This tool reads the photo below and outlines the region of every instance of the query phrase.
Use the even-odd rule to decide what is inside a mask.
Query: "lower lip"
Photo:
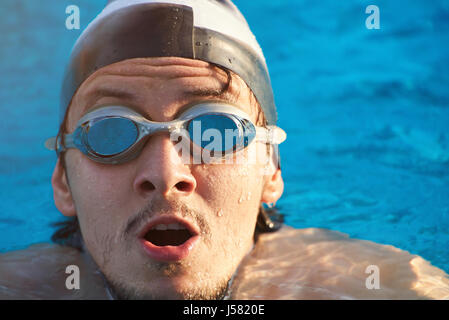
[[[198,235],[190,238],[182,244],[178,246],[157,246],[150,242],[144,239],[140,239],[144,250],[152,259],[165,262],[172,262],[179,261],[186,258],[190,253],[193,249],[199,239]]]

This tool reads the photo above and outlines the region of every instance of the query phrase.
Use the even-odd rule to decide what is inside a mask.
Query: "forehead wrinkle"
[[[113,64],[97,71],[95,74],[98,76],[105,76],[109,75],[114,76],[121,76],[125,77],[129,76],[134,77],[139,77],[141,76],[151,78],[169,79],[174,78],[194,76],[217,76],[217,74],[226,78],[225,72],[219,68],[209,64],[202,66],[169,65],[156,66],[145,64]]]
[[[114,97],[125,100],[132,101],[136,101],[144,95],[140,91],[162,84],[161,82],[155,83],[149,83],[144,80],[150,80],[148,77],[139,77],[129,76],[135,79],[138,86],[142,83],[137,93],[135,87],[131,86],[124,87],[118,78],[113,83],[103,77],[123,77],[123,75],[111,75],[107,74],[97,78],[85,86],[80,96],[87,99],[91,96],[94,96],[85,103],[90,106],[102,97]],[[194,76],[166,77],[152,77],[151,80],[159,80],[168,81],[163,85],[185,87],[181,92],[182,98],[199,97],[221,97],[235,103],[237,96],[230,90],[223,91],[224,83],[216,78],[212,79],[202,75]],[[95,101],[89,101],[95,98]],[[199,81],[200,83],[194,83]]]
[[[107,97],[116,98],[123,101],[137,101],[137,95],[130,90],[125,89],[122,87],[116,87],[108,85],[103,85],[93,89],[85,94],[85,98],[82,107],[82,111],[83,113],[92,106],[94,106],[99,99]]]
[[[186,69],[183,67],[180,69],[173,69],[173,66],[168,66],[164,67],[155,67],[158,68],[167,68],[172,69],[170,72],[152,69],[151,70],[147,70],[140,68],[131,72],[124,70],[121,68],[115,70],[112,68],[107,68],[107,70],[99,70],[85,81],[82,86],[81,95],[87,96],[98,91],[101,95],[101,87],[97,90],[95,86],[99,80],[101,85],[107,82],[109,77],[114,78],[128,77],[138,79],[140,78],[156,80],[171,80],[187,78],[211,77],[215,78],[219,77],[227,78],[224,71],[218,68],[214,68],[218,70],[213,70],[210,68],[190,68]],[[113,95],[116,96],[122,94],[124,96],[127,90],[117,89],[119,93]],[[112,90],[108,90],[107,93],[110,94]],[[221,82],[220,80],[216,79]]]
[[[125,60],[117,63],[117,64],[124,63],[145,65],[154,66],[166,66],[170,65],[187,66],[196,66],[201,67],[210,65],[210,63],[202,60],[188,58],[178,57],[147,57],[143,58],[134,58]]]
[[[134,61],[126,61],[126,63],[121,62],[107,66],[97,71],[86,79],[81,86],[83,94],[86,89],[92,86],[100,79],[102,82],[107,80],[103,77],[126,77],[137,78],[141,77],[162,80],[169,80],[178,78],[189,77],[212,76],[221,76],[225,77],[224,71],[209,64],[201,66],[168,65],[160,66],[153,66],[146,64],[135,64]]]

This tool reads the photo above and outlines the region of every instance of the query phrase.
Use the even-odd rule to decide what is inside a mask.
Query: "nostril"
[[[193,188],[192,184],[184,181],[180,181],[182,182],[178,182],[175,186],[179,191],[187,192],[191,192]]]
[[[141,184],[141,189],[144,191],[152,191],[156,188],[155,187],[151,182],[147,181],[146,181]]]

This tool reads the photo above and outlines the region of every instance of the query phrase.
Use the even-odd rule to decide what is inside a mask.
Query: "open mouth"
[[[167,215],[165,216],[160,216],[149,223],[141,232],[139,238],[144,252],[151,258],[155,260],[167,262],[179,261],[188,257],[200,239],[199,230],[187,220],[171,215]]]
[[[161,223],[152,227],[144,236],[144,239],[150,242],[156,246],[178,246],[184,243],[190,239],[193,235],[187,228],[182,225],[178,223],[164,224]]]

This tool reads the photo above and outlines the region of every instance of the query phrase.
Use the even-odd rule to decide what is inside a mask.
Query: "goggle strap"
[[[76,146],[74,143],[73,138],[73,134],[63,134],[62,137],[58,136],[59,137],[53,138],[56,140],[55,147],[56,152],[59,157],[59,154],[65,151],[69,148],[75,148]]]
[[[280,128],[276,126],[267,126],[267,128],[261,127],[257,127],[256,130],[256,141],[265,143],[278,145],[286,140],[286,135],[285,131]]]
[[[62,145],[60,142],[61,139],[60,136],[55,136],[57,137],[52,137],[47,139],[45,142],[45,146],[48,150],[55,151],[57,152],[55,153],[59,156],[60,153],[66,150],[66,144]],[[73,138],[72,140],[72,146],[73,144]]]
[[[65,150],[69,148],[75,148],[76,146],[74,142],[74,133],[70,134],[66,134],[63,136],[64,142],[62,146],[61,147]]]
[[[56,151],[57,149],[57,137],[50,137],[52,138],[48,138],[45,142],[45,148],[49,149],[47,150]]]

